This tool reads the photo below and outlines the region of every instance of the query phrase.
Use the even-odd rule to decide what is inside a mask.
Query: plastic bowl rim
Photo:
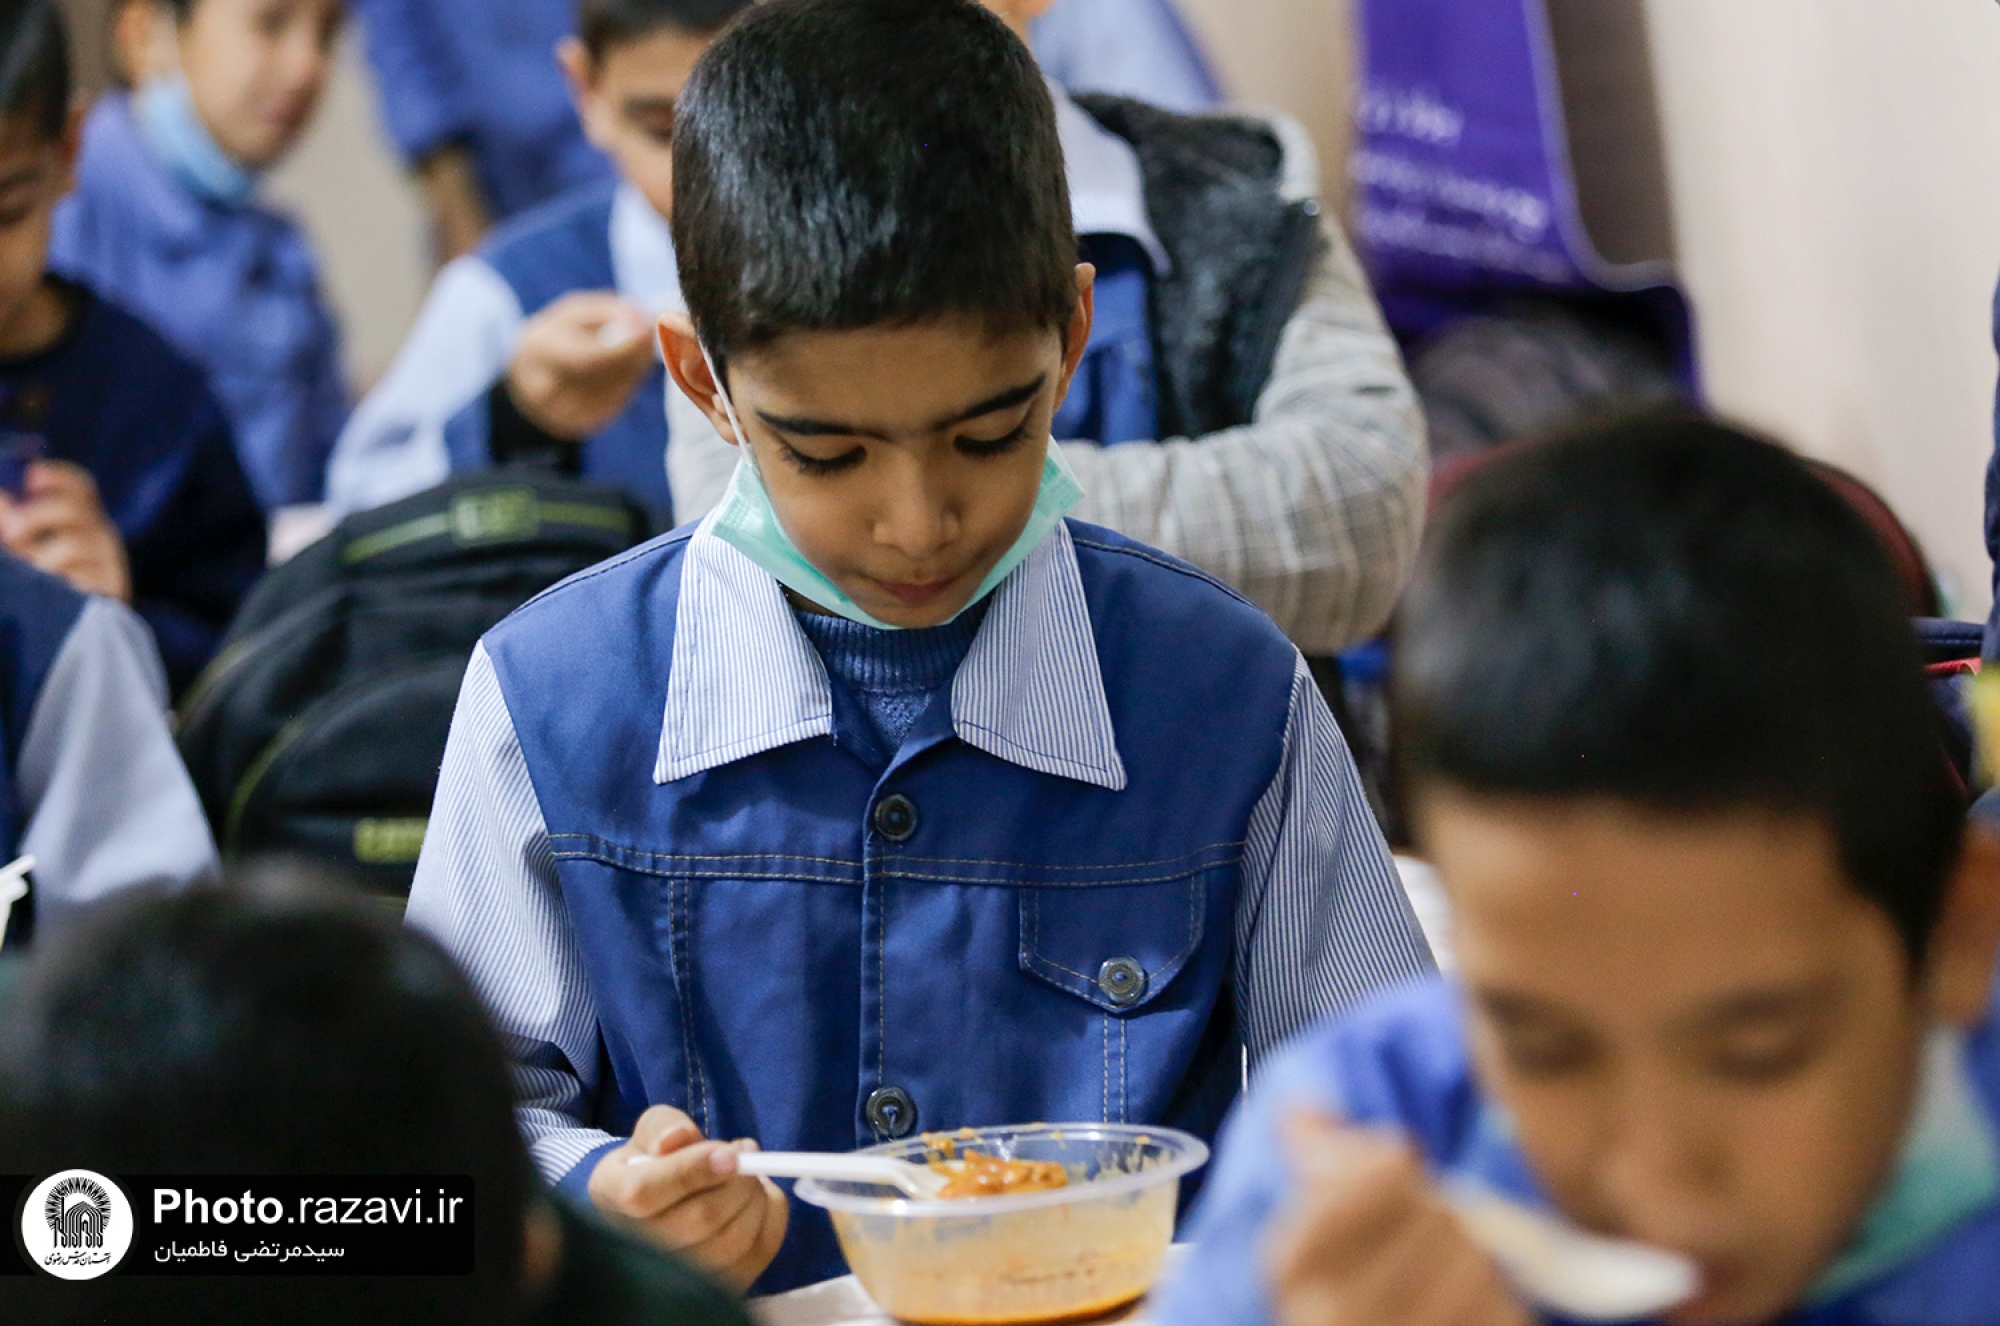
[[[1124,1124],[1082,1123],[1064,1124],[1004,1125],[970,1129],[975,1135],[1005,1134],[1017,1137],[1062,1134],[1105,1140],[1171,1142],[1180,1152],[1161,1165],[1140,1172],[1049,1191],[980,1199],[928,1199],[864,1197],[829,1191],[818,1179],[801,1179],[794,1187],[795,1196],[812,1205],[846,1214],[907,1218],[979,1218],[1123,1196],[1179,1179],[1207,1164],[1211,1148],[1199,1138],[1178,1129]],[[856,1155],[888,1155],[908,1149],[917,1139],[905,1139],[859,1150]],[[942,1135],[961,1142],[977,1142],[980,1138],[962,1138],[959,1130]]]

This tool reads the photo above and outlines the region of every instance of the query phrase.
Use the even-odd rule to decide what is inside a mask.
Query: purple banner
[[[1611,263],[1598,254],[1581,222],[1554,49],[1543,0],[1366,0],[1361,9],[1366,68],[1357,111],[1359,138],[1350,165],[1357,195],[1357,238],[1391,319],[1406,336],[1419,334],[1458,309],[1478,307],[1515,293],[1562,292],[1586,296],[1644,294],[1642,320],[1654,325],[1684,362],[1687,354],[1687,312],[1668,262]]]

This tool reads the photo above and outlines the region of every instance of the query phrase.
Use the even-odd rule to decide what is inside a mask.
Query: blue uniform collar
[[[207,203],[175,179],[146,146],[134,116],[129,94],[106,93],[88,115],[84,133],[87,148],[78,170],[103,175],[115,190],[130,197],[136,209],[149,217],[149,227],[167,251],[181,256],[204,247],[218,218],[249,213],[252,209],[225,209]]]
[[[1169,256],[1150,223],[1140,162],[1130,143],[1102,126],[1071,99],[1063,89],[1051,82],[1050,91],[1055,103],[1058,131],[1070,187],[1074,228],[1079,235],[1100,234],[1122,235],[1139,243],[1153,264],[1155,275],[1164,275],[1172,268]]]
[[[670,677],[654,782],[668,783],[789,744],[833,733],[833,698],[825,666],[798,625],[776,581],[709,530],[712,514],[689,540],[682,573]],[[1018,766],[1118,791],[1128,784],[1112,721],[1075,550],[1066,525],[1060,525],[994,593],[988,615],[951,687],[953,730],[960,741]]]
[[[609,243],[617,294],[656,317],[661,313],[685,311],[678,280],[677,261],[669,225],[635,187],[621,181],[614,192],[609,229]]]

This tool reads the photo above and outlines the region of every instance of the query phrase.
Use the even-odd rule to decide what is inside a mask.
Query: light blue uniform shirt
[[[1032,46],[1045,73],[1073,93],[1107,93],[1133,98],[1187,114],[1212,109],[1222,101],[1222,91],[1202,48],[1171,0],[1057,0],[1048,13],[1031,25]]]
[[[254,204],[232,209],[204,201],[168,174],[144,143],[124,93],[102,97],[86,122],[75,192],[57,209],[49,265],[139,315],[206,372],[234,427],[239,459],[264,510],[321,501],[327,457],[350,408],[337,328],[325,305],[311,248],[292,220]]]
[[[148,629],[133,612],[107,599],[85,599],[32,695],[15,696],[26,714],[9,779],[21,823],[15,852],[37,859],[33,877],[36,930],[43,935],[65,923],[77,909],[122,890],[142,886],[180,886],[212,878],[218,873],[217,855],[206,821],[168,727],[166,678]],[[0,553],[0,624],[34,586],[27,579],[40,575]],[[18,633],[0,628],[0,648],[18,648]],[[10,675],[16,662],[9,659],[0,669]],[[47,604],[37,597],[34,610],[47,611]]]

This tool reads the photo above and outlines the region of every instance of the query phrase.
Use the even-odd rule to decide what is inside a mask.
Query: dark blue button
[[[1146,996],[1150,983],[1149,975],[1136,959],[1129,957],[1118,957],[1102,963],[1097,981],[1100,990],[1115,1007],[1124,1008],[1135,1005]]]
[[[875,828],[884,838],[897,843],[907,842],[916,832],[919,822],[917,810],[913,802],[903,794],[893,794],[883,799],[877,804],[873,817]]]
[[[899,1087],[879,1088],[869,1095],[864,1108],[865,1117],[872,1128],[880,1135],[890,1140],[900,1140],[914,1133],[917,1127],[917,1110],[910,1093]]]

